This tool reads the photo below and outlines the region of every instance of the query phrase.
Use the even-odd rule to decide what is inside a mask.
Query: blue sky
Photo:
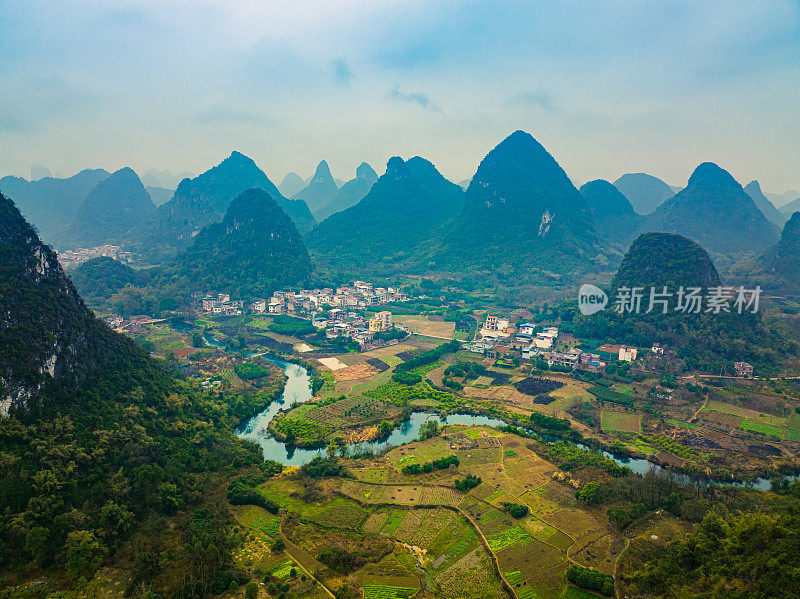
[[[67,175],[86,167],[187,170],[199,173],[237,149],[253,157],[277,183],[288,170],[309,176],[318,160],[327,159],[335,175],[348,180],[363,159],[382,172],[388,157],[422,155],[454,181],[470,177],[485,153],[514,129],[528,130],[553,154],[576,183],[639,171],[652,173],[675,185],[684,185],[695,165],[710,159],[727,169],[743,184],[756,177],[772,193],[800,185],[800,2],[513,2],[415,1],[156,1],[50,2],[0,0],[0,172],[27,175],[33,163]]]

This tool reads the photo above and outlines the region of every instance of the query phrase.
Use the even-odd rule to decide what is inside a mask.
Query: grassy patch
[[[641,431],[641,416],[637,414],[623,413],[604,410],[601,413],[601,429],[605,431],[626,432],[639,434]]]

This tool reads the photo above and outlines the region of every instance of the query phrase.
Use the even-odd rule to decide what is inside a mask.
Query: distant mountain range
[[[158,208],[155,218],[156,222],[149,239],[143,243],[144,247],[156,245],[177,248],[185,248],[204,226],[221,220],[233,199],[245,190],[259,188],[267,192],[295,223],[299,230],[303,232],[310,230],[315,222],[304,201],[286,199],[253,160],[234,150],[231,155],[216,166],[193,179],[184,179],[179,185],[172,199]]]
[[[712,163],[703,163],[696,168],[685,188],[666,201],[647,217],[643,230],[647,231],[676,233],[690,238],[710,250],[721,254],[732,255],[761,251],[777,241],[779,229],[767,220],[751,198],[727,171]]]
[[[356,204],[367,195],[378,178],[377,174],[368,163],[363,162],[356,168],[356,177],[348,181],[341,186],[333,197],[316,212],[315,216],[320,222],[337,212],[344,210]]]
[[[800,211],[800,196],[797,199],[781,207],[780,210],[781,214],[786,218],[790,218],[794,212]]]
[[[623,175],[614,182],[614,186],[628,198],[636,212],[641,215],[649,215],[666,200],[676,194],[675,190],[660,179],[651,175],[643,173],[633,173]]]
[[[781,229],[787,220],[781,213],[763,193],[757,180],[753,180],[742,189],[748,194],[765,217],[773,224]]]
[[[136,173],[131,168],[123,168],[110,175],[93,189],[79,207],[71,223],[57,238],[57,246],[70,249],[93,247],[106,244],[122,245],[130,241],[132,235],[147,225],[157,209]]]
[[[327,162],[323,160],[318,165],[313,176],[306,187],[294,195],[293,198],[305,201],[312,214],[320,221],[319,215],[320,209],[328,205],[339,190],[332,176]]]
[[[7,176],[0,179],[0,192],[13,199],[26,219],[36,227],[42,239],[48,243],[53,243],[58,235],[71,223],[79,208],[88,195],[97,185],[111,174],[102,169],[83,170],[68,179],[46,178],[31,182],[19,177]]]
[[[305,181],[296,173],[290,172],[286,174],[281,182],[278,186],[279,191],[286,197],[291,197],[305,188],[306,184]]]

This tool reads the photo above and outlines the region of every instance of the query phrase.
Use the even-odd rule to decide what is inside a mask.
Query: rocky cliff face
[[[128,341],[116,335],[86,308],[76,290],[61,268],[54,251],[41,242],[35,231],[24,219],[12,201],[0,195],[0,254],[3,258],[0,268],[0,412],[7,413],[13,407],[23,407],[35,400],[44,387],[53,381],[61,379],[80,380],[92,369],[104,363]]]

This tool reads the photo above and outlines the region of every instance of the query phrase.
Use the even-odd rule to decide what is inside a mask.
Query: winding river
[[[261,447],[265,458],[277,461],[287,465],[302,465],[319,455],[324,455],[324,449],[308,449],[289,447],[273,437],[267,431],[267,425],[281,409],[295,403],[304,403],[312,399],[310,375],[305,368],[296,364],[277,359],[269,360],[281,367],[288,378],[281,400],[273,402],[263,411],[244,422],[236,432],[239,437],[252,441]],[[389,446],[396,446],[412,441],[417,437],[421,425],[430,418],[439,419],[438,415],[420,412],[415,412],[385,439],[351,446],[352,450],[357,452],[369,450],[379,451]],[[645,459],[624,457],[620,457],[606,451],[602,451],[603,455],[621,465],[626,466],[637,474],[644,474],[651,470],[659,472],[663,469]],[[481,415],[455,414],[447,417],[446,424],[481,425],[497,427],[506,424],[501,420]],[[746,483],[734,483],[709,479],[709,483],[745,485],[768,491],[772,482],[768,478],[759,478],[752,482]],[[799,477],[787,477],[796,481]]]

